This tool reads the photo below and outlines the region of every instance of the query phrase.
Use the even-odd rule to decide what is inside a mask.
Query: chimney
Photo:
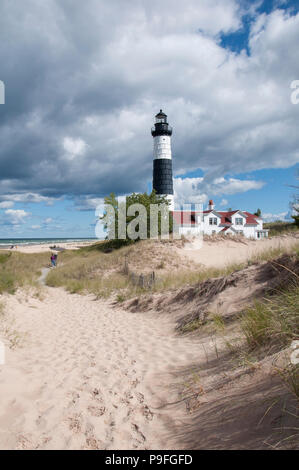
[[[215,206],[213,200],[209,200],[208,210],[214,210]]]

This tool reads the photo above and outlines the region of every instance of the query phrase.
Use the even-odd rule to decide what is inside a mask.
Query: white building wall
[[[256,232],[255,234],[256,226],[247,226],[249,227],[244,227],[244,236],[248,238],[256,238]]]
[[[221,231],[226,227],[221,224],[221,218],[212,212],[209,214],[203,214],[196,217],[197,225],[195,226],[183,225],[179,227],[179,233],[185,235],[192,234],[196,235],[198,233],[202,232],[203,234],[210,235],[217,234],[221,232],[225,234],[231,234],[235,235],[237,231],[241,233],[247,238],[258,239],[258,231],[263,230],[263,219],[257,219],[258,225],[250,225],[246,226],[246,218],[239,213],[234,214],[232,218],[232,226],[225,232]],[[243,225],[235,224],[235,218],[243,218]],[[217,225],[210,225],[209,220],[210,218],[217,219]],[[232,227],[235,230],[231,230]]]
[[[214,233],[219,233],[223,228],[224,227],[220,227],[221,218],[215,214],[214,213],[210,213],[212,214],[204,215],[203,220],[203,233],[208,235],[212,235]],[[210,225],[209,220],[210,218],[217,219],[217,225]]]
[[[259,218],[256,218],[257,222],[258,222],[258,226],[257,229],[259,230],[263,229],[263,219]]]
[[[161,159],[163,158],[170,159],[172,158],[171,147],[171,138],[170,136],[162,135],[163,136],[158,136],[154,137],[154,159]]]

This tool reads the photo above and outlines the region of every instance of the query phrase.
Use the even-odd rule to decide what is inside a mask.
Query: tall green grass
[[[125,247],[110,253],[105,253],[105,251],[91,248],[80,250],[76,252],[67,252],[60,256],[60,260],[57,269],[53,270],[48,274],[46,282],[48,286],[55,287],[63,286],[69,291],[73,293],[86,293],[90,292],[99,296],[106,297],[114,293],[119,294],[119,290],[126,290],[125,294],[118,295],[119,298],[127,299],[145,292],[144,290],[131,284],[129,278],[124,272],[124,264],[127,256],[136,256],[140,260],[144,259],[144,269],[146,269],[150,253],[147,252],[143,253],[141,244],[132,247]],[[169,273],[157,275],[157,281],[155,286],[152,290],[158,292],[198,283],[213,277],[217,277],[227,275],[246,266],[241,264],[234,264],[222,269],[216,269],[184,270],[178,269]]]
[[[203,268],[199,270],[194,271],[188,270],[179,270],[159,277],[156,288],[157,291],[161,291],[183,287],[189,285],[194,285],[209,279],[228,275],[244,268],[247,264],[239,264],[235,263],[223,268]]]
[[[82,250],[65,252],[59,256],[59,260],[58,267],[49,273],[46,280],[47,285],[53,287],[65,287],[70,293],[92,293],[99,297],[109,297],[113,292],[128,286],[128,278],[121,273],[121,269],[123,266],[127,248],[122,248],[116,252],[106,253],[101,250],[88,248]]]
[[[289,290],[283,291],[271,298],[255,303],[253,307],[248,308],[242,318],[241,322],[242,330],[250,348],[254,348],[265,345],[276,345],[280,347],[287,345],[294,339],[299,339],[299,286],[292,286]]]
[[[119,299],[127,299],[137,295],[142,295],[144,290],[132,285],[123,270],[126,258],[137,263],[141,272],[145,272],[153,263],[153,254],[151,242],[145,242],[123,247],[117,250],[110,251],[111,246],[103,242],[98,244],[75,251],[69,251],[59,255],[59,261],[58,268],[50,272],[46,281],[49,286],[56,287],[64,287],[71,292],[86,293],[90,292],[100,296],[107,297],[115,292]],[[162,292],[167,290],[180,288],[189,285],[194,285],[209,279],[228,275],[244,268],[250,264],[271,260],[286,252],[283,245],[279,248],[266,250],[251,258],[247,263],[232,264],[224,268],[213,268],[183,269],[179,267],[163,273],[158,271],[156,275],[156,283],[152,291],[157,292]],[[156,265],[156,269],[160,269],[161,262]],[[299,250],[299,243],[297,249]]]
[[[15,253],[8,252],[0,253],[0,294],[6,292],[13,294],[17,288],[27,285],[36,285],[41,268],[49,262],[49,255],[45,253],[37,254],[26,254],[14,252]]]
[[[264,224],[264,228],[269,230],[269,235],[270,237],[274,236],[278,236],[285,233],[290,233],[299,232],[299,228],[295,223],[291,222],[283,222],[278,221],[276,222],[266,223]]]

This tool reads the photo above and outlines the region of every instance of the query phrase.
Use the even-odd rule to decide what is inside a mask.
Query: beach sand
[[[199,357],[200,344],[196,341],[175,336],[174,324],[166,317],[153,313],[144,315],[115,308],[107,301],[96,301],[90,296],[71,295],[61,288],[45,288],[42,302],[20,290],[15,296],[5,296],[5,311],[22,346],[15,349],[6,348],[6,364],[0,367],[0,449],[159,449],[176,448],[176,442],[172,439],[171,430],[183,416],[177,405],[165,405],[178,400],[176,387],[172,385],[172,375],[179,367],[188,365],[192,357]]]
[[[252,376],[236,381],[236,388],[240,398],[240,410],[235,415],[237,422],[227,430],[227,422],[220,417],[214,419],[213,409],[215,396],[203,397],[203,405],[199,406],[198,424],[185,427],[189,419],[181,393],[187,370],[191,374],[196,363],[201,385],[209,387],[215,379],[215,367],[219,368],[218,375],[223,380],[222,364],[218,360],[219,349],[227,347],[223,340],[215,352],[214,337],[180,336],[175,331],[176,317],[188,313],[184,305],[175,312],[170,301],[171,312],[161,312],[160,305],[165,296],[161,295],[150,311],[129,311],[114,305],[112,300],[96,300],[93,295],[85,296],[67,293],[64,289],[43,286],[38,298],[33,292],[23,289],[12,295],[2,295],[0,300],[4,307],[4,314],[0,312],[0,329],[6,352],[6,363],[0,366],[0,449],[162,449],[200,448],[204,445],[212,448],[261,448],[267,434],[250,441],[247,435],[241,443],[237,429],[242,433],[243,423],[252,420],[250,429],[255,429],[265,411],[264,394],[258,406],[244,407],[243,396],[249,386],[255,386]],[[298,243],[298,237],[286,236],[262,241],[206,241],[200,251],[174,248],[181,255],[203,264],[216,267],[235,262],[242,262],[268,248],[290,247]],[[226,314],[231,309],[238,310],[249,294],[246,289],[252,287],[250,282],[244,289],[233,284],[234,296],[228,288],[220,302]],[[222,414],[224,396],[221,387],[216,397]],[[199,307],[189,302],[189,313],[195,313]],[[263,393],[267,396],[273,385],[267,383]],[[225,409],[234,402],[228,394]],[[40,281],[44,282],[47,272],[44,268]],[[223,425],[218,435],[218,418]],[[255,405],[257,399],[252,391],[251,399]],[[186,432],[177,433],[183,423]],[[267,376],[258,369],[262,381]],[[215,358],[210,365],[208,357]],[[228,387],[224,394],[231,393]],[[235,309],[234,302],[240,302]],[[41,249],[49,249],[42,244]],[[229,368],[225,373],[226,381]]]
[[[30,254],[33,253],[38,253],[49,252],[51,251],[51,247],[56,245],[56,247],[62,248],[66,250],[76,250],[82,247],[92,245],[97,242],[96,240],[89,242],[82,241],[74,242],[65,242],[59,243],[61,242],[47,244],[25,245],[20,245],[11,249],[7,248],[0,248],[0,249],[8,251],[26,253]]]

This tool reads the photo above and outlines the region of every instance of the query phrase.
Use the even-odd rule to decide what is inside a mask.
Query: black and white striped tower
[[[152,135],[154,139],[153,172],[153,188],[157,194],[167,196],[167,198],[170,202],[170,210],[174,210],[173,182],[172,165],[171,138],[172,130],[167,121],[167,115],[161,111],[155,116],[155,125],[152,129]]]

